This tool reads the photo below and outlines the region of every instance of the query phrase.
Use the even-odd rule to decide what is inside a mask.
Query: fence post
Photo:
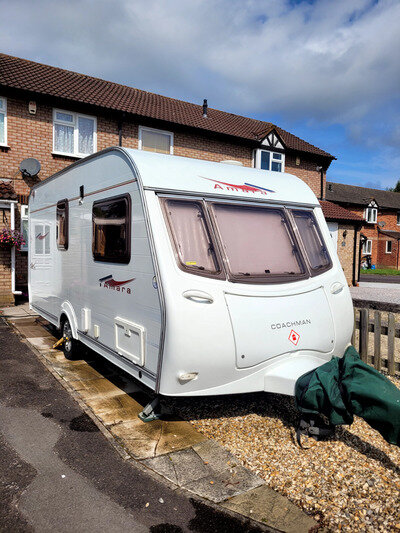
[[[381,312],[376,310],[374,312],[374,365],[377,371],[381,371]]]
[[[393,313],[388,313],[388,371],[389,375],[395,375],[395,360],[394,356],[395,334],[395,318]]]
[[[354,320],[353,331],[351,339],[351,343],[355,348],[356,338],[356,333],[357,323],[356,325],[357,319],[357,312],[358,312],[356,308],[354,308]]]
[[[361,309],[360,312],[360,353],[362,361],[367,362],[368,356],[368,332],[369,320],[368,309]]]

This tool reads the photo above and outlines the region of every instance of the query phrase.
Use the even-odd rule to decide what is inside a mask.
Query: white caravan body
[[[294,175],[128,149],[110,148],[81,160],[34,187],[29,199],[29,295],[31,307],[57,327],[68,317],[74,337],[130,374],[159,394],[175,396],[215,395],[264,391],[293,395],[297,378],[337,356],[341,357],[350,341],[353,327],[353,309],[348,286],[318,200],[306,184]]]

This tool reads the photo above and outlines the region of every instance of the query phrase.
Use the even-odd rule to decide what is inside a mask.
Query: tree
[[[386,190],[388,191],[395,192],[399,193],[400,191],[400,179],[399,179],[394,187],[388,187]]]

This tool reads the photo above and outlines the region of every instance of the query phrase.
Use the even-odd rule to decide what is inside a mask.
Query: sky
[[[206,97],[210,107],[271,122],[336,156],[327,173],[328,180],[376,188],[392,187],[400,177],[400,0],[80,0],[0,0],[0,52],[91,75],[168,96],[201,104]]]

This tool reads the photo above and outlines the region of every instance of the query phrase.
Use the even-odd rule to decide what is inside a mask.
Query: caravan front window
[[[115,263],[130,263],[130,245],[131,204],[129,195],[124,195],[99,201],[93,203],[92,217],[93,223],[93,240],[92,244],[93,256],[96,261],[110,262]]]
[[[330,268],[331,264],[330,258],[326,247],[315,220],[313,213],[309,211],[301,210],[293,210],[292,213],[300,235],[311,270],[314,275],[322,272]]]
[[[253,207],[254,206],[220,204],[214,203],[212,209],[222,246],[230,273],[232,279],[238,278],[242,281],[260,282],[265,283],[277,281],[294,280],[306,276],[306,271],[288,221],[283,209],[277,208]]]
[[[180,265],[183,269],[194,272],[198,274],[218,274],[220,270],[215,252],[206,223],[203,207],[199,202],[192,201],[170,200],[166,200],[164,206],[172,238],[175,245],[176,254]]]

